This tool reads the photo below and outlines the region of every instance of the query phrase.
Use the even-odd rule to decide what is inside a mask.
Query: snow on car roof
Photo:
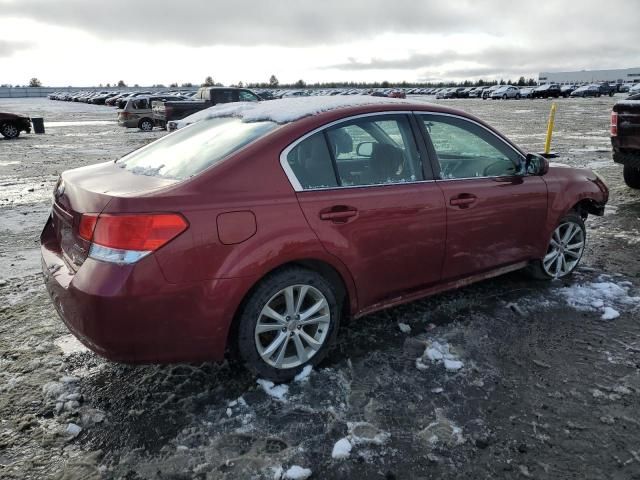
[[[200,111],[175,122],[178,129],[202,120],[220,117],[236,117],[241,118],[243,122],[272,121],[280,124],[287,123],[309,116],[336,109],[354,106],[381,104],[411,103],[405,100],[385,97],[377,97],[365,95],[355,95],[351,96],[318,96],[296,97],[257,102],[237,102],[217,105]]]

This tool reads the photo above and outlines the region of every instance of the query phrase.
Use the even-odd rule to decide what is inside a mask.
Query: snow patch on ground
[[[282,402],[287,402],[287,396],[289,389],[288,385],[281,384],[277,385],[273,382],[265,379],[258,379],[257,382],[268,395]]]
[[[309,116],[336,109],[361,105],[410,103],[403,100],[381,97],[376,97],[364,95],[355,95],[353,96],[326,96],[291,98],[279,99],[261,102],[238,102],[217,105],[195,113],[174,123],[178,129],[202,120],[221,117],[234,117],[241,118],[243,122],[272,121],[281,124],[288,123]]]
[[[407,334],[411,333],[411,327],[407,324],[400,322],[399,321],[398,326],[401,332]]]
[[[601,275],[596,282],[590,282],[572,285],[568,287],[560,288],[560,293],[568,304],[572,307],[582,311],[600,312],[602,320],[612,320],[620,316],[619,311],[613,306],[620,307],[637,307],[640,303],[640,297],[630,296],[629,292],[632,286],[631,282],[625,281],[616,283],[609,280],[611,277],[608,275]]]
[[[429,343],[423,355],[416,360],[416,367],[420,370],[425,370],[429,368],[429,364],[437,364],[442,363],[447,371],[457,371],[463,368],[464,364],[455,353],[452,352],[449,343],[435,340]]]
[[[305,480],[311,476],[312,472],[310,469],[301,467],[297,465],[292,465],[284,474],[284,479],[289,480]]]
[[[333,448],[332,453],[332,459],[345,459],[349,457],[351,452],[352,446],[348,438],[342,438],[336,442]]]
[[[71,333],[58,338],[54,340],[54,344],[60,348],[65,356],[71,355],[77,353],[81,353],[90,351],[75,337]]]
[[[313,369],[312,365],[308,365],[303,368],[301,372],[297,374],[294,378],[294,382],[302,382],[307,380],[311,373]]]

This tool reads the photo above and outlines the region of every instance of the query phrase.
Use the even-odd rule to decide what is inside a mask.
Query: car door
[[[547,187],[543,179],[537,176],[519,174],[520,164],[524,159],[521,153],[503,139],[481,124],[459,116],[444,114],[418,114],[434,163],[438,185],[441,189],[445,199],[447,215],[447,241],[442,280],[452,280],[531,259],[538,255],[544,241],[541,237],[547,214]]]
[[[420,155],[409,116],[405,114],[375,114],[355,117],[327,127],[305,137],[283,152],[283,165],[292,175],[300,205],[309,224],[328,252],[335,256],[348,267],[356,284],[360,310],[436,283],[440,280],[445,241],[445,210],[442,192],[434,183],[430,173],[425,179],[421,161],[427,154]]]

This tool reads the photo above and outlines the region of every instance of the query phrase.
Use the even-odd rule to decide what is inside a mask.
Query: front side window
[[[181,180],[188,178],[219,162],[229,155],[277,128],[277,124],[269,121],[253,122],[245,122],[237,118],[222,117],[200,121],[177,131],[127,155],[115,163],[132,173]]]
[[[514,150],[482,127],[471,122],[459,118],[434,115],[421,115],[422,121],[434,147],[440,167],[440,178],[445,179],[455,179],[484,177],[507,176],[515,175],[518,171],[521,160],[521,156]]]

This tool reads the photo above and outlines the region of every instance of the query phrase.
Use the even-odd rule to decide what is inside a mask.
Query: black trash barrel
[[[34,133],[39,134],[45,134],[44,121],[42,117],[32,117],[31,120],[34,132]]]

